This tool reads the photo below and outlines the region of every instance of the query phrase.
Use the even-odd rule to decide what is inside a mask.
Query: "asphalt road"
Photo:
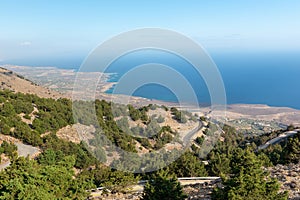
[[[200,132],[200,130],[203,126],[203,124],[201,120],[199,120],[199,125],[194,129],[187,134],[183,137],[183,142],[184,146],[188,145],[195,133],[196,134],[199,130]]]
[[[289,131],[285,132],[282,134],[281,134],[277,137],[270,140],[264,144],[258,147],[258,150],[262,150],[267,148],[271,145],[276,144],[283,140],[296,134],[299,132],[300,132],[300,129],[296,129],[293,131]]]

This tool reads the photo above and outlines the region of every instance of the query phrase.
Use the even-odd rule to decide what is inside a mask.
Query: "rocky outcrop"
[[[184,191],[188,196],[187,200],[197,199],[204,200],[210,200],[211,198],[211,194],[213,191],[213,189],[220,183],[214,182],[207,183],[209,182],[205,183],[204,183],[189,185],[184,187]]]
[[[268,169],[270,172],[270,176],[277,179],[281,183],[281,187],[280,190],[283,191],[288,191],[289,193],[289,199],[298,200],[300,200],[300,162],[297,164],[281,165],[277,165]]]

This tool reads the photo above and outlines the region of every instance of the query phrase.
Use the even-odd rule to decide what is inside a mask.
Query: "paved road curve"
[[[296,129],[292,131],[288,131],[281,134],[277,137],[270,140],[264,144],[258,147],[258,150],[262,150],[267,148],[271,145],[276,144],[287,138],[295,135],[299,133],[300,131],[300,129]]]
[[[203,124],[201,120],[199,120],[199,125],[183,137],[183,142],[184,146],[186,146],[191,142],[192,138],[194,135],[195,134],[199,131],[200,131],[203,126]]]

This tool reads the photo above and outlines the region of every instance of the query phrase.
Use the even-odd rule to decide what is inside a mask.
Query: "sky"
[[[209,52],[248,51],[300,51],[300,1],[296,0],[281,1],[277,0],[247,0],[243,1],[199,0],[180,1],[176,0],[154,0],[150,1],[132,0],[112,0],[108,1],[100,0],[33,0],[0,0],[0,63],[19,62],[31,60],[32,61],[57,59],[61,61],[75,59],[77,64],[83,59],[96,47],[102,42],[120,33],[139,28],[154,27],[174,30],[186,35],[199,43]]]

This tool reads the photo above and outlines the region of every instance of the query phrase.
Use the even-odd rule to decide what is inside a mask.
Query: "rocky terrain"
[[[289,199],[292,200],[300,200],[300,161],[298,164],[280,165],[278,165],[264,169],[270,172],[270,177],[277,179],[281,185],[280,190],[280,192],[287,191],[289,192]],[[216,182],[214,183],[196,184],[184,186],[184,190],[187,195],[190,196],[186,199],[210,199],[210,195],[214,188],[218,186],[218,184],[222,184],[220,182]]]
[[[268,168],[271,177],[278,179],[281,184],[281,191],[289,191],[289,199],[298,200],[300,199],[300,162],[297,164],[281,165],[277,165],[273,167]]]
[[[289,200],[300,200],[300,163],[297,164],[290,164],[286,166],[282,165],[279,165],[265,169],[269,171],[272,178],[276,178],[280,182],[281,186],[280,191],[289,191]],[[186,185],[183,188],[184,192],[189,196],[185,200],[199,199],[203,200],[207,200],[211,199],[211,194],[214,188],[217,187],[220,182],[213,182],[211,183],[201,183]],[[124,200],[122,199],[139,200],[142,196],[142,192],[135,193],[120,193],[112,194],[108,193],[96,196],[91,199],[114,200]]]

